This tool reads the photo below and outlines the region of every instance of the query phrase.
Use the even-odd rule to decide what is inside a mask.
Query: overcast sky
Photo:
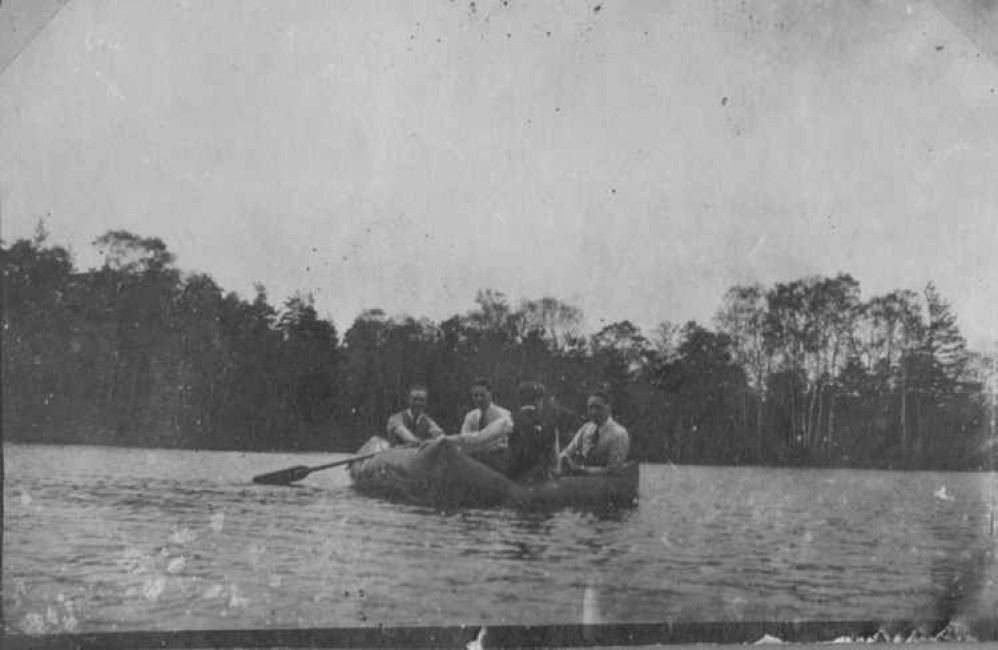
[[[275,303],[297,290],[314,292],[318,308],[344,329],[364,307],[438,318],[471,309],[476,288],[495,288],[517,299],[552,295],[582,307],[591,327],[627,318],[648,329],[662,321],[709,320],[731,284],[850,272],[862,283],[865,296],[934,281],[957,308],[963,330],[975,345],[998,338],[998,89],[996,2],[965,2],[942,14],[931,1],[725,2],[678,1],[528,2],[514,0],[357,2],[121,1],[70,0],[0,72],[0,202],[4,240],[30,234],[39,216],[46,216],[54,242],[70,246],[82,268],[97,263],[89,242],[112,227],[163,238],[183,269],[208,272],[224,287],[250,297],[255,280],[265,283]]]

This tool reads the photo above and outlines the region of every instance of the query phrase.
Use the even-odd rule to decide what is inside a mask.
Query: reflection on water
[[[264,471],[325,460],[314,456],[67,447],[5,446],[3,602],[7,627],[22,631],[291,627],[390,624],[645,622],[714,620],[823,620],[908,618],[946,605],[946,597],[964,593],[978,599],[996,577],[987,531],[989,478],[984,475],[644,466],[639,508],[609,513],[519,513],[502,510],[438,511],[381,502],[354,493],[340,468],[314,474],[299,488],[256,486],[248,478]]]

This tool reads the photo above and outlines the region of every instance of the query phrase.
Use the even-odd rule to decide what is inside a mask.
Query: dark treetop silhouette
[[[643,461],[971,469],[987,468],[990,403],[983,387],[987,360],[967,350],[951,308],[931,284],[920,294],[905,290],[861,301],[859,283],[849,275],[805,278],[769,286],[733,286],[724,297],[712,330],[704,324],[661,325],[649,339],[629,321],[614,322],[588,338],[580,331],[581,311],[552,297],[512,305],[501,292],[479,291],[474,310],[437,322],[364,310],[341,339],[332,323],[318,316],[310,295],[296,295],[275,309],[260,284],[251,302],[224,291],[206,274],[180,272],[162,240],[111,230],[93,242],[104,255],[101,269],[76,270],[67,250],[48,244],[42,225],[34,237],[3,245],[3,433],[6,441],[258,450],[355,450],[402,402],[407,385],[425,383],[433,396],[431,414],[447,431],[456,431],[467,404],[467,385],[477,374],[493,377],[500,402],[510,401],[520,379],[542,380],[565,407],[560,423],[563,445],[575,430],[587,392],[598,386],[610,391],[618,418],[632,433],[634,456]]]

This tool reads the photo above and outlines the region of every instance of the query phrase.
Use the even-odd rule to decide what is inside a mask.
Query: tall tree
[[[958,395],[967,379],[967,369],[969,357],[965,339],[958,328],[956,316],[953,312],[951,306],[940,294],[933,283],[928,283],[924,290],[928,320],[924,335],[924,351],[931,357],[935,371],[927,388],[934,399],[945,401]]]
[[[582,313],[580,309],[552,297],[545,297],[538,300],[526,300],[521,303],[518,311],[522,316],[527,331],[539,332],[554,351],[560,351],[564,349],[572,337],[578,337],[581,333]]]
[[[836,399],[838,388],[838,376],[850,356],[856,321],[861,311],[860,290],[859,283],[848,274],[839,274],[833,278],[826,278],[815,286],[816,295],[812,305],[817,323],[817,349],[820,361],[820,371],[821,382],[818,387],[817,397],[818,407],[818,420],[814,426],[820,426],[822,410],[827,399],[827,423],[826,434],[821,441],[826,450],[835,440]]]
[[[596,383],[609,392],[618,412],[631,416],[636,415],[637,405],[631,397],[627,389],[641,374],[651,357],[651,345],[639,328],[627,320],[609,324],[592,336],[590,343]]]
[[[766,325],[767,309],[765,288],[760,284],[731,287],[724,297],[722,305],[715,319],[719,330],[727,335],[732,342],[732,353],[736,362],[745,370],[754,398],[755,406],[756,458],[763,458],[763,444],[764,416],[768,383],[773,363],[772,350],[766,341]]]
[[[678,429],[673,439],[678,448],[675,457],[691,461],[695,459],[717,461],[739,459],[745,450],[743,442],[735,437],[737,407],[735,402],[739,390],[745,387],[745,374],[732,357],[732,341],[726,334],[713,332],[690,320],[683,328],[682,339],[676,359],[659,367],[655,384],[673,400]]]
[[[17,420],[30,421],[33,429],[43,427],[58,418],[60,408],[71,395],[79,392],[69,371],[74,357],[72,346],[74,339],[70,317],[69,289],[72,283],[72,261],[69,252],[58,246],[47,246],[48,232],[40,220],[33,238],[18,240],[8,248],[4,247],[0,255],[3,273],[2,310],[2,362],[3,415],[6,422]]]
[[[908,453],[910,444],[908,404],[910,360],[919,347],[923,336],[922,314],[917,294],[909,290],[901,290],[872,298],[869,302],[865,312],[872,322],[873,346],[876,362],[875,370],[886,383],[888,394],[896,393],[899,401],[898,414],[900,451],[903,456]],[[884,408],[889,408],[889,404],[884,404]]]

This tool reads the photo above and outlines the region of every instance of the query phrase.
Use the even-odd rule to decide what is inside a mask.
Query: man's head
[[[539,407],[543,399],[546,392],[545,387],[538,382],[526,381],[519,384],[517,391],[519,400],[521,406],[533,405]]]
[[[491,382],[485,377],[476,379],[472,384],[471,389],[471,394],[472,402],[476,408],[482,409],[491,405],[492,401],[492,387]]]
[[[605,391],[598,390],[591,393],[587,401],[587,412],[590,419],[597,424],[602,424],[610,417],[611,409],[611,401],[609,396]]]
[[[414,385],[409,389],[408,400],[408,406],[415,414],[421,414],[426,410],[428,401],[428,390],[425,386],[419,385]]]

